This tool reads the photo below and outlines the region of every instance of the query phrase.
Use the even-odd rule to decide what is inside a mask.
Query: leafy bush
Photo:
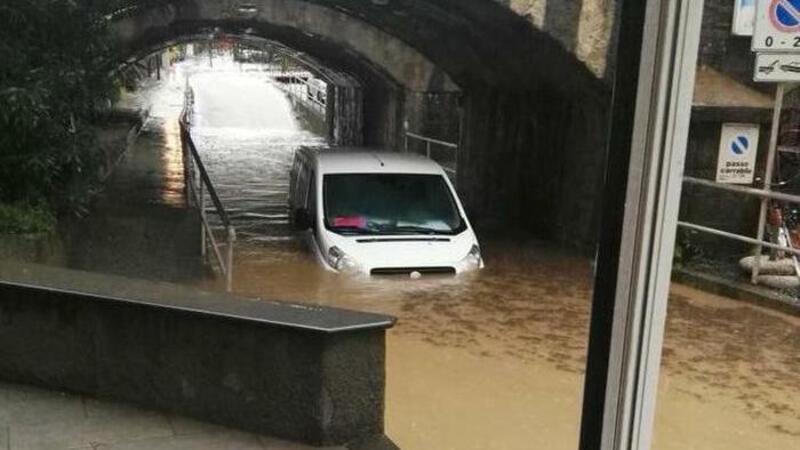
[[[78,210],[86,200],[87,195],[75,195],[76,190],[89,192],[102,159],[89,125],[103,105],[107,104],[114,90],[113,80],[109,77],[113,61],[107,26],[97,1],[87,0],[1,0],[0,5],[0,127],[0,202],[8,204],[29,204],[44,205],[52,211],[65,212]],[[42,215],[19,215],[24,225],[34,226]]]
[[[55,219],[51,212],[45,208],[41,208],[25,206],[16,206],[0,204],[0,234],[17,234],[40,233],[52,231],[55,225]]]

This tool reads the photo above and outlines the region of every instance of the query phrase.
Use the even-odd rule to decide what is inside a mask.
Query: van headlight
[[[349,273],[357,273],[361,272],[361,265],[336,246],[333,246],[328,249],[327,260],[328,264],[337,271]]]
[[[477,244],[474,244],[468,253],[458,264],[460,271],[465,271],[479,269],[483,268],[484,264],[482,258],[480,248]]]

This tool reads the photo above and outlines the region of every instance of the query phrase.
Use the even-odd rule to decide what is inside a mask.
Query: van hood
[[[452,269],[456,274],[465,270],[463,262],[477,242],[472,232],[468,230],[455,236],[443,235],[402,235],[380,236],[347,236],[331,235],[331,243],[356,262],[360,272],[370,275],[374,270],[379,272],[383,269],[400,269],[399,274],[406,268],[409,272],[424,268]]]

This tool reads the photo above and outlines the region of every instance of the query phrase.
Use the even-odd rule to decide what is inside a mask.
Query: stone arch
[[[327,66],[353,75],[364,84],[365,143],[397,148],[403,120],[433,135],[438,130],[425,128],[433,104],[457,110],[458,133],[450,139],[460,141],[458,185],[468,209],[478,224],[513,224],[547,238],[560,239],[588,250],[591,246],[598,205],[597,190],[605,154],[607,87],[554,38],[539,30],[496,0],[172,0],[124,14],[113,25],[126,52],[175,36],[201,30],[247,33],[276,41],[309,54]],[[576,186],[565,188],[563,180],[570,180]],[[564,227],[574,230],[565,238]]]

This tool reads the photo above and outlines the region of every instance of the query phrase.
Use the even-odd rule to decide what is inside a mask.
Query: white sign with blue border
[[[717,168],[716,181],[720,183],[737,184],[753,184],[759,136],[759,125],[755,124],[725,123],[722,126]]]
[[[734,8],[734,13],[732,27],[732,34],[740,36],[752,36],[754,31],[755,13],[756,6],[755,4],[756,0],[736,0]]]
[[[755,25],[752,43],[752,50],[758,52],[800,52],[800,0],[757,0],[756,9]]]

